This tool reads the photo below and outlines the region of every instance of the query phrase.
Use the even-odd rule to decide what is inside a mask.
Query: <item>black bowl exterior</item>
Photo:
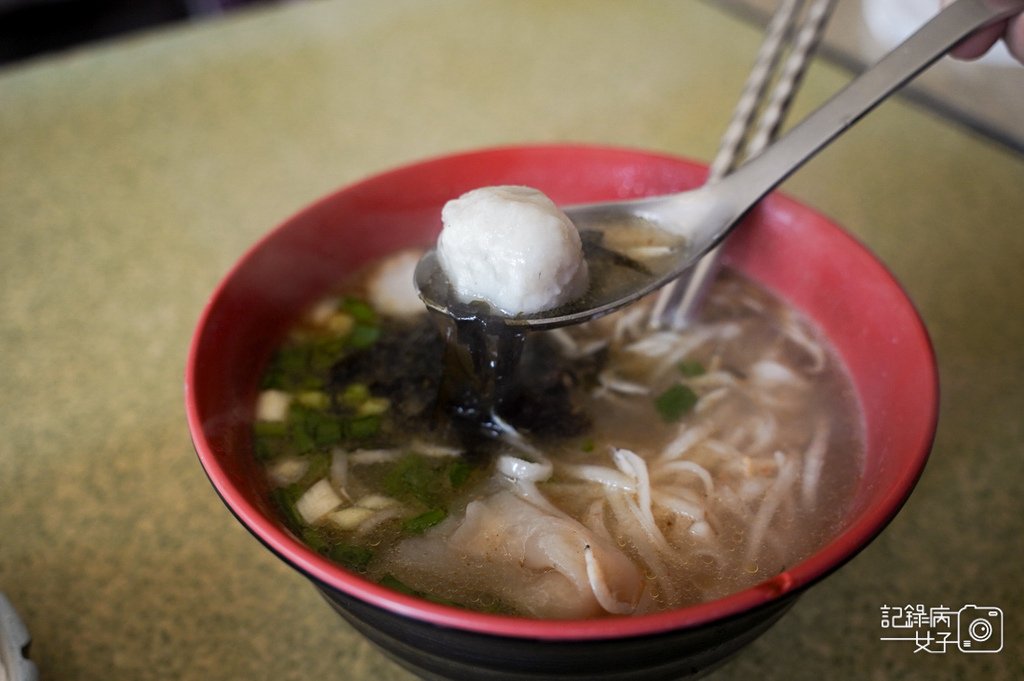
[[[744,612],[734,617],[695,627],[640,637],[582,641],[557,641],[495,636],[440,626],[396,614],[323,585],[316,584],[319,591],[340,616],[397,663],[423,678],[433,681],[631,681],[667,681],[696,678],[712,671],[775,624],[795,602],[800,593],[792,592],[757,609]]]

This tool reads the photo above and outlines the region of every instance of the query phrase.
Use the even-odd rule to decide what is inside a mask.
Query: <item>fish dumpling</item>
[[[633,611],[643,592],[644,580],[637,568],[617,547],[574,520],[546,512],[508,491],[502,491],[467,505],[464,517],[450,518],[424,535],[402,541],[396,549],[396,576],[406,583],[433,593],[442,592],[472,594],[479,598],[484,594],[510,606],[525,615],[541,618],[584,618],[608,613],[627,614]]]

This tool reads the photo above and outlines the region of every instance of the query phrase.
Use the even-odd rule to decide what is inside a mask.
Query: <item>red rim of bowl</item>
[[[422,166],[479,159],[491,160],[512,157],[519,163],[535,154],[610,155],[641,161],[648,159],[704,169],[701,165],[679,157],[633,149],[588,145],[542,145],[491,148],[448,155],[411,163],[351,184],[299,211],[263,237],[242,256],[220,282],[203,310],[190,345],[185,375],[185,395],[187,418],[196,452],[209,479],[227,507],[254,536],[278,556],[316,582],[399,615],[438,625],[483,634],[557,641],[588,640],[642,636],[705,625],[750,611],[807,588],[843,565],[868,545],[900,511],[924,469],[935,433],[938,411],[938,379],[933,347],[923,323],[899,282],[860,242],[816,212],[776,192],[763,203],[831,226],[829,238],[847,242],[842,247],[856,252],[882,287],[897,297],[903,315],[910,315],[907,343],[918,352],[929,371],[925,371],[917,390],[925,416],[918,436],[898,471],[889,471],[888,495],[862,511],[842,532],[809,557],[768,580],[719,599],[669,611],[643,615],[582,620],[543,620],[482,613],[433,603],[388,589],[347,571],[311,550],[254,505],[223,467],[205,431],[195,393],[198,352],[209,317],[240,268],[274,236],[302,214],[333,201],[338,196],[372,183],[378,183]]]

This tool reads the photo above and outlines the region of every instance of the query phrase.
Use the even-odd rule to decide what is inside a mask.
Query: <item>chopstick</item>
[[[811,56],[818,45],[835,4],[835,0],[782,0],[769,23],[757,56],[711,166],[707,182],[715,182],[764,149],[776,136],[801,83]],[[694,267],[661,290],[651,310],[649,323],[652,328],[680,329],[695,318],[711,283],[718,271],[722,244],[703,257]]]

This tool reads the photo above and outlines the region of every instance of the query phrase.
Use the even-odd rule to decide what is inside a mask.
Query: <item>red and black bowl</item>
[[[406,247],[431,245],[440,229],[440,209],[446,201],[480,185],[519,184],[537,187],[562,205],[677,192],[703,183],[706,167],[680,158],[634,150],[586,146],[537,146],[491,149],[436,158],[383,173],[333,193],[297,213],[253,246],[218,285],[199,321],[188,356],[185,389],[188,422],[199,459],[215,489],[235,517],[272,552],[307,577],[344,619],[404,666],[430,679],[516,680],[531,679],[674,679],[706,673],[766,630],[784,614],[802,592],[850,560],[886,527],[912,492],[928,457],[937,423],[938,388],[935,358],[925,327],[900,284],[864,246],[825,217],[780,194],[772,194],[753,210],[727,243],[727,262],[801,311],[825,334],[851,376],[864,420],[866,448],[863,473],[840,532],[809,557],[761,583],[717,600],[655,614],[582,620],[541,620],[474,612],[427,601],[372,583],[317,554],[288,530],[273,506],[252,449],[251,430],[259,378],[273,350],[302,311],[365,263]]]

